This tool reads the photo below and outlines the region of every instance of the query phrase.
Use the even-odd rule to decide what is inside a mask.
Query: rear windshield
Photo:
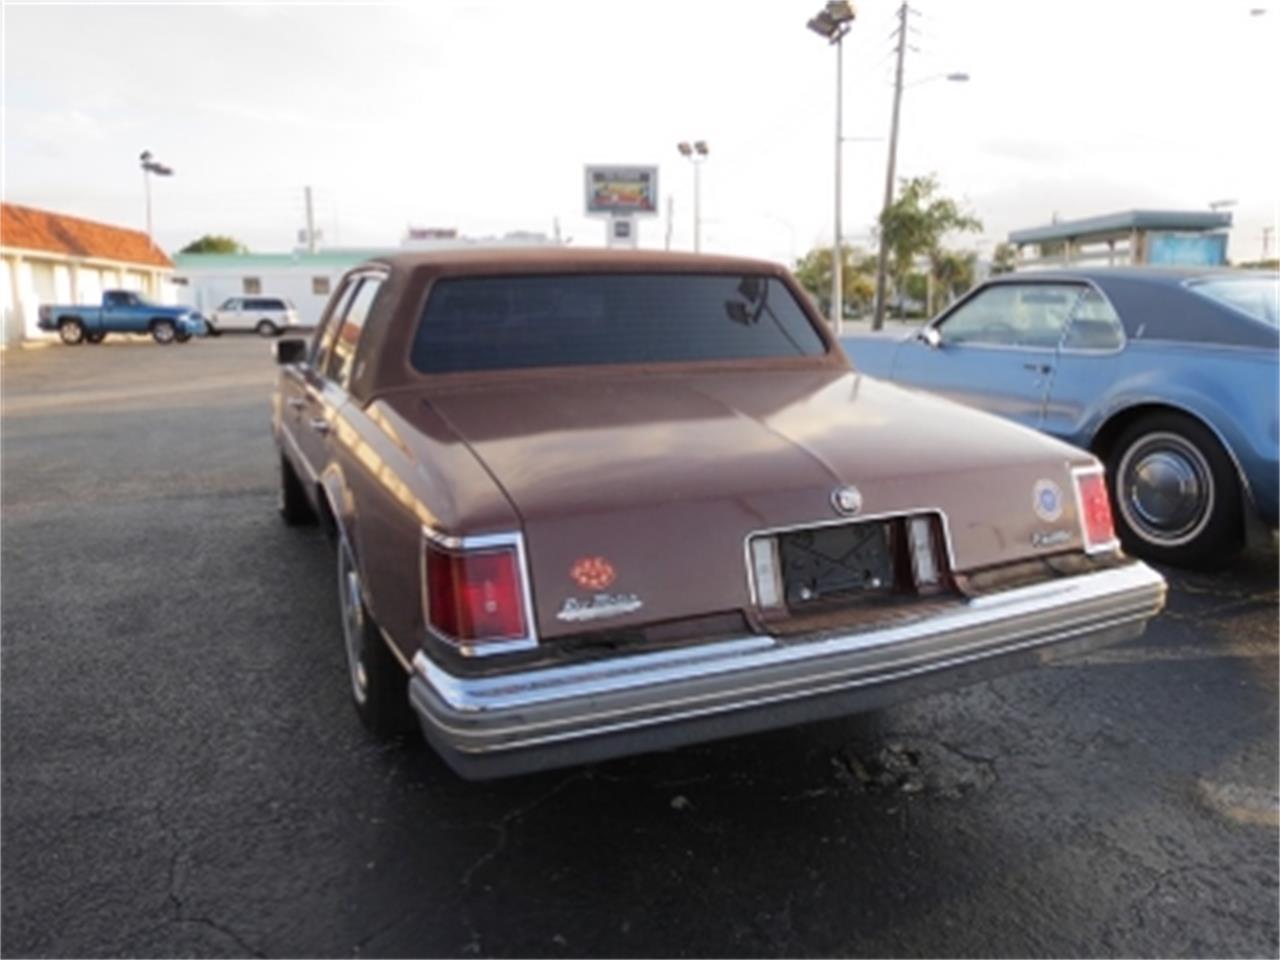
[[[564,366],[818,356],[825,353],[825,344],[787,287],[777,279],[760,275],[602,274],[447,278],[434,283],[412,346],[411,362],[418,371],[434,373]]]
[[[1191,284],[1190,288],[1197,293],[1235,308],[1257,319],[1274,326],[1280,325],[1278,310],[1280,298],[1280,279],[1262,276],[1255,278],[1238,278],[1202,281]]]

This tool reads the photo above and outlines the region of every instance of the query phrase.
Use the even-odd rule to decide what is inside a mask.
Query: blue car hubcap
[[[1142,538],[1158,546],[1173,547],[1188,543],[1202,532],[1212,513],[1214,501],[1214,483],[1209,465],[1198,448],[1178,434],[1161,432],[1145,435],[1126,451],[1117,472],[1119,509],[1128,526]]]

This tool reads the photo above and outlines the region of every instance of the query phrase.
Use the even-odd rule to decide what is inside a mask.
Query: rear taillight
[[[438,637],[457,646],[465,653],[482,653],[485,645],[508,646],[514,642],[527,641],[531,634],[519,550],[516,545],[488,546],[472,549],[449,549],[427,539],[424,543],[424,595],[426,624]]]
[[[1099,467],[1073,471],[1085,549],[1089,553],[1113,551],[1118,545],[1114,528],[1106,481],[1103,469]]]

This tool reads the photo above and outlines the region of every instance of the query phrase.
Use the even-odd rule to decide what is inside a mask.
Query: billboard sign
[[[585,207],[588,215],[628,216],[658,213],[658,168],[654,166],[586,166],[585,171]]]

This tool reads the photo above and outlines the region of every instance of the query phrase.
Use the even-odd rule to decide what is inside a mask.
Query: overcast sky
[[[650,0],[638,3],[488,0],[373,6],[14,5],[4,4],[4,198],[11,201],[134,226],[146,223],[138,152],[147,147],[177,175],[154,185],[156,236],[170,250],[205,232],[227,233],[262,251],[290,249],[303,223],[303,185],[314,186],[319,224],[331,245],[395,245],[409,226],[453,226],[476,236],[519,229],[550,232],[555,217],[575,243],[602,244],[605,226],[582,215],[582,165],[587,162],[658,163],[662,196],[674,197],[673,247],[692,245],[692,171],[675,150],[677,140],[706,138],[712,150],[703,175],[704,249],[787,259],[831,238],[835,53],[804,26],[820,0]],[[1214,199],[1236,199],[1231,257],[1255,258],[1280,206],[1277,0],[918,0],[908,61],[899,162],[901,176],[933,172],[985,222],[984,234],[955,241],[986,253],[1013,228],[1137,207],[1205,208]],[[845,46],[845,135],[882,139],[845,145],[845,235],[865,244],[882,195],[891,88],[895,0],[864,0]],[[641,245],[663,246],[666,222],[659,217],[641,223]],[[951,70],[971,73],[968,84],[926,79]]]

